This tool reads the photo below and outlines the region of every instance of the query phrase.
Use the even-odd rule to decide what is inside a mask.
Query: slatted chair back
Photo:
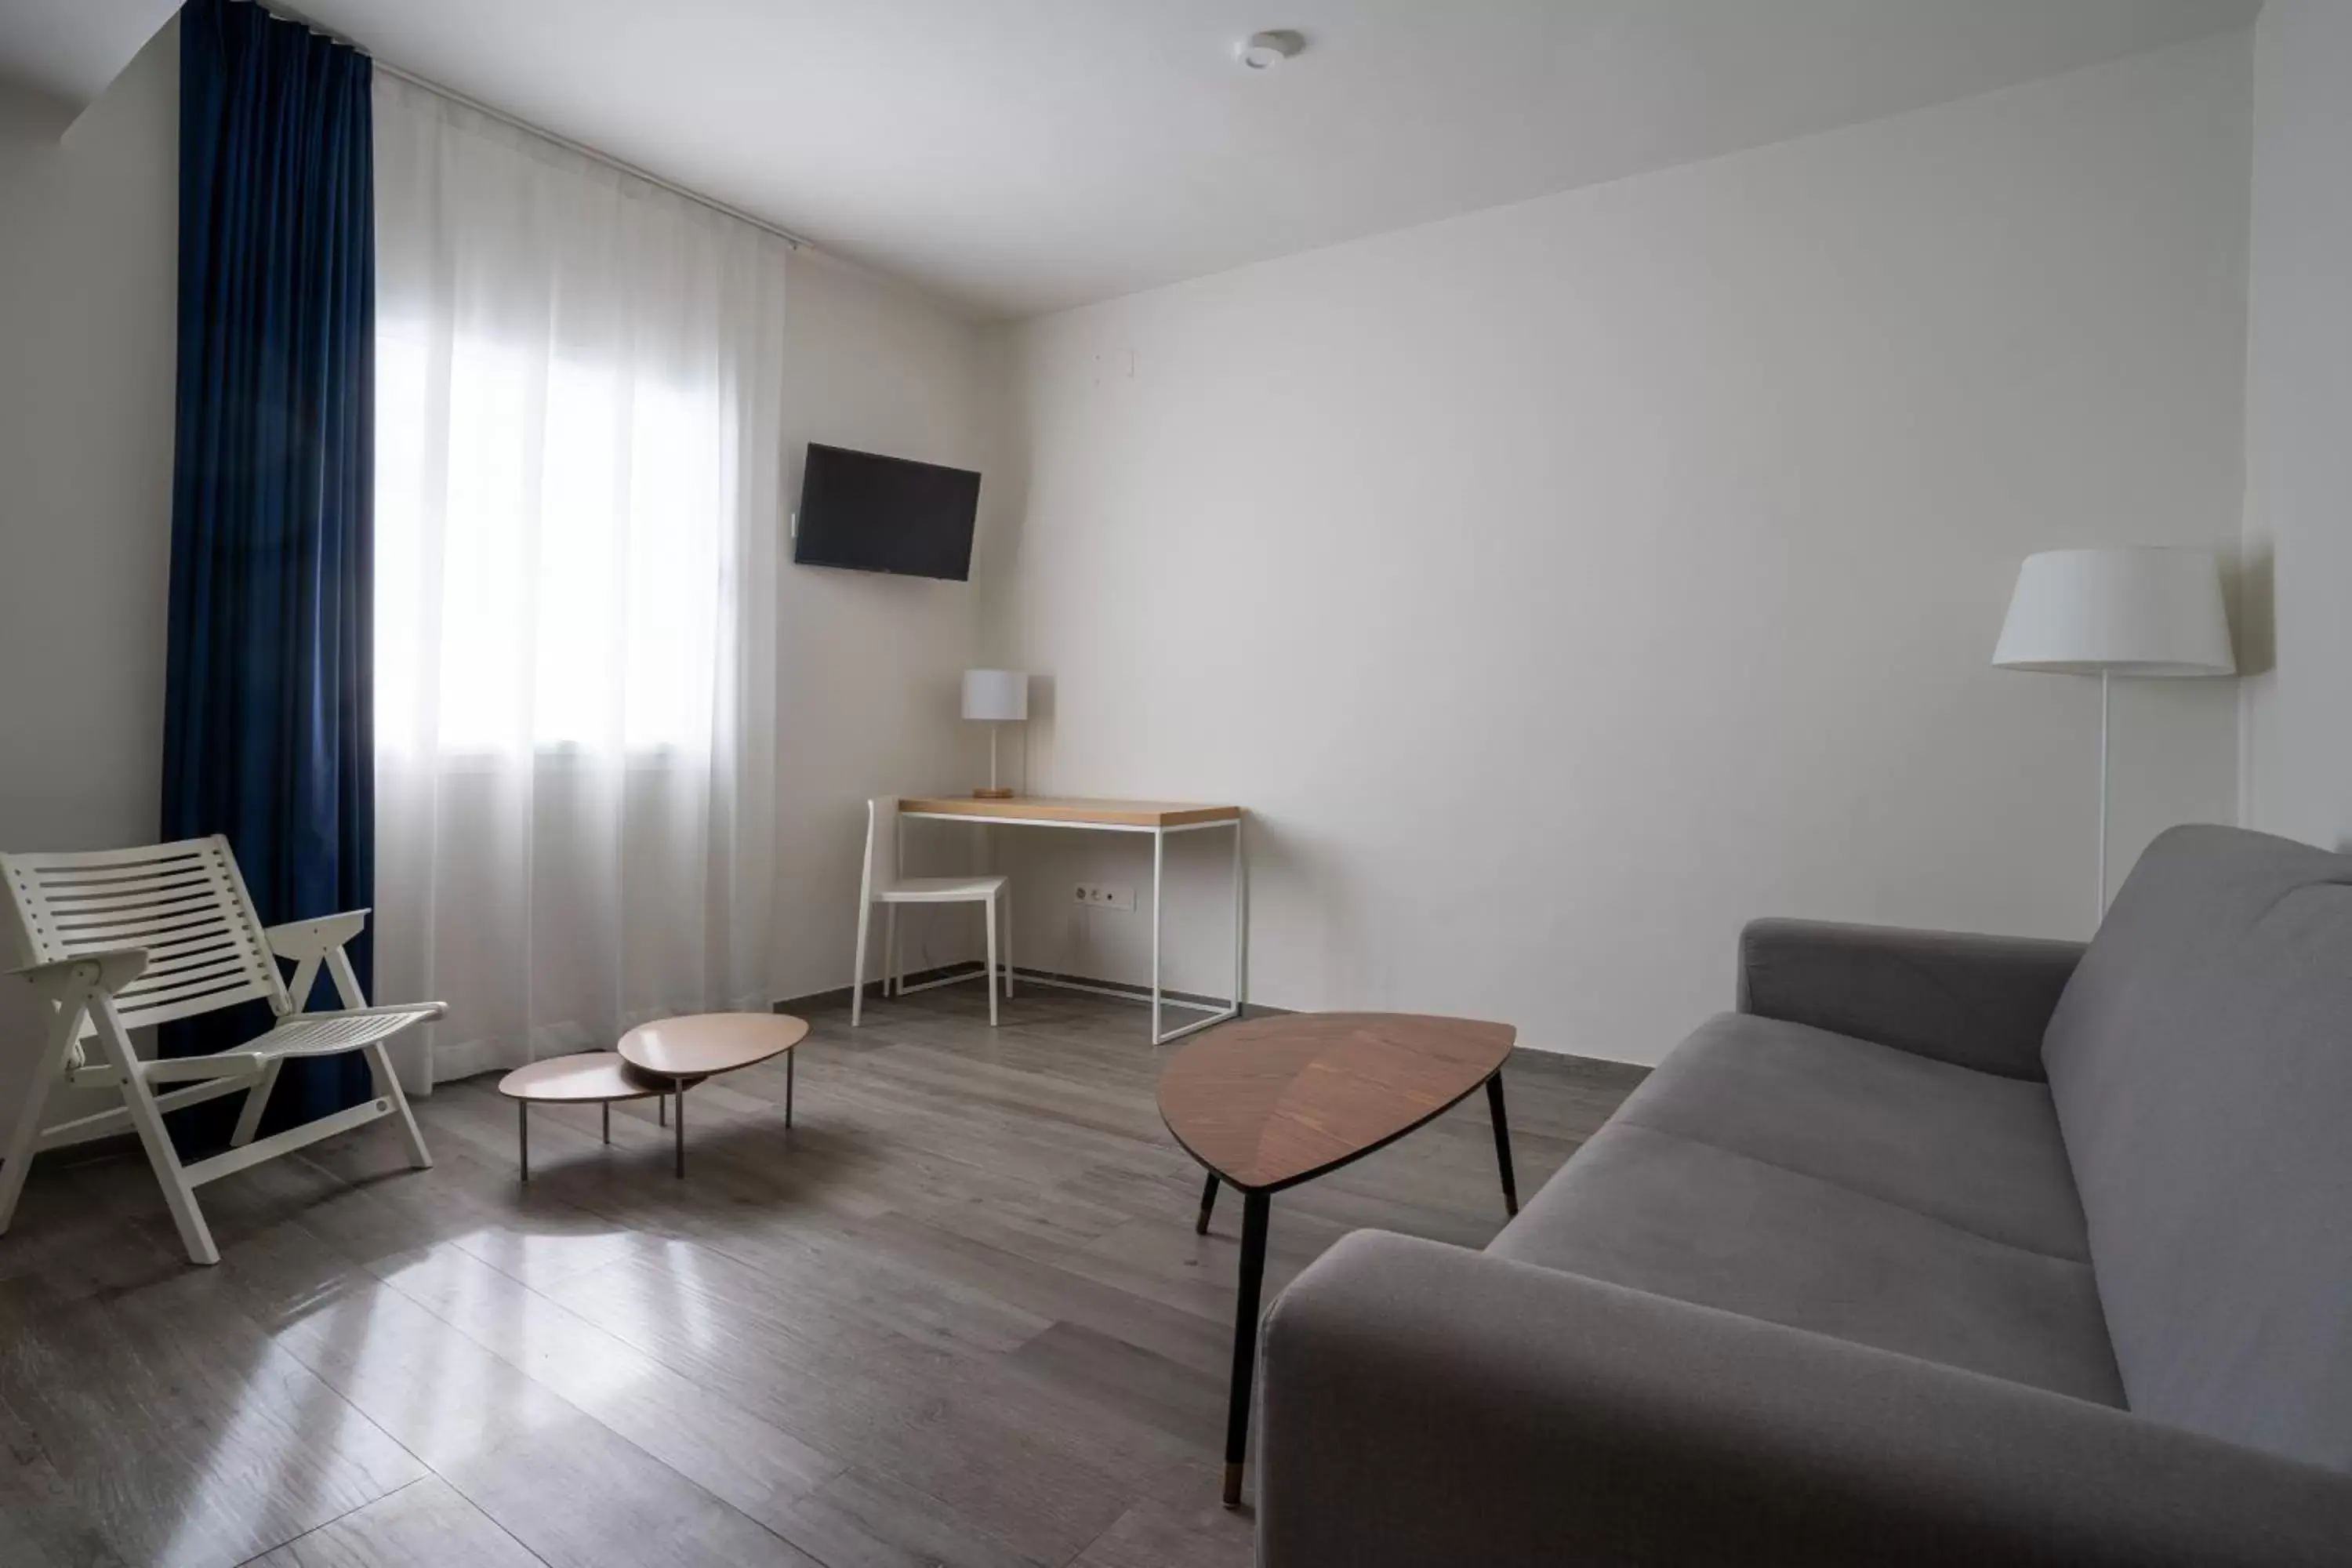
[[[215,836],[163,845],[110,851],[0,854],[0,870],[29,961],[43,963],[121,949],[144,949],[149,960],[142,974],[114,996],[115,1010],[126,1029],[163,1023],[258,998],[281,1016],[292,1010],[284,983],[225,837]]]

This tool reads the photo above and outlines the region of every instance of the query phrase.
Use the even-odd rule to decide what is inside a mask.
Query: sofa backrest
[[[2093,1265],[2129,1406],[2150,1418],[2339,1469],[2352,1469],[2352,858],[2242,829],[2194,826],[2161,835],[2133,871],[2062,996],[2043,1040],[2043,1059],[2088,1225]]]

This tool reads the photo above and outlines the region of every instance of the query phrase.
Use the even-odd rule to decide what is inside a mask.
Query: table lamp
[[[991,763],[989,785],[971,791],[975,799],[1009,799],[1015,792],[998,786],[998,738],[1001,722],[1025,721],[1029,678],[1023,672],[995,669],[969,669],[963,674],[962,715],[967,721],[985,721],[990,722]]]
[[[2103,918],[2107,898],[2108,744],[2112,678],[2225,677],[2235,672],[2229,624],[2215,556],[2200,549],[2137,546],[2052,551],[2031,555],[2023,562],[1992,662],[2000,668],[2101,678],[2097,914]]]

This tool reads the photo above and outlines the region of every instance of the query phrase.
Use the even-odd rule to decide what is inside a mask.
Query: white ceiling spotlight
[[[1237,47],[1237,57],[1245,67],[1253,70],[1269,69],[1297,55],[1304,48],[1305,41],[1299,33],[1289,30],[1268,30],[1255,33]]]

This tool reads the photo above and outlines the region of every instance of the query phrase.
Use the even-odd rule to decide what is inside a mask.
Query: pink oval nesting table
[[[610,1106],[614,1101],[667,1096],[671,1091],[668,1082],[649,1078],[630,1068],[616,1052],[602,1051],[544,1058],[509,1071],[499,1083],[499,1093],[518,1102],[519,1163],[521,1181],[529,1181],[528,1118],[531,1103],[602,1104],[604,1142],[611,1142]]]
[[[637,1026],[621,1037],[616,1054],[637,1073],[664,1084],[675,1094],[676,1175],[685,1175],[684,1091],[711,1076],[746,1068],[784,1053],[787,1060],[785,1126],[792,1127],[796,1058],[789,1054],[807,1037],[811,1027],[803,1018],[773,1013],[714,1013],[661,1019]]]
[[[684,1091],[710,1077],[751,1066],[793,1051],[809,1034],[809,1024],[795,1016],[774,1014],[723,1013],[667,1018],[643,1025],[623,1036],[616,1051],[590,1052],[543,1059],[509,1071],[500,1081],[498,1091],[519,1103],[519,1163],[522,1180],[529,1181],[528,1118],[530,1103],[602,1103],[604,1140],[610,1143],[610,1106],[614,1101],[657,1098],[675,1130],[675,1173],[685,1174]],[[792,1126],[796,1058],[787,1055],[785,1126]]]

